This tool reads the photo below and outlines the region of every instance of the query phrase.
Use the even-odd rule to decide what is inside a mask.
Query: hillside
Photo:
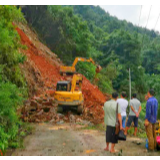
[[[159,47],[160,37],[158,32],[144,28],[136,26],[129,22],[120,20],[106,12],[98,6],[77,6],[22,6],[22,11],[29,25],[33,27],[41,41],[42,41],[53,51],[54,51],[64,64],[71,65],[75,57],[92,57],[96,62],[102,66],[103,70],[97,75],[99,80],[96,84],[103,93],[112,93],[113,89],[119,92],[125,91],[129,98],[128,81],[128,69],[131,68],[132,82],[132,93],[137,91],[139,100],[144,101],[144,96],[149,88],[154,88],[157,94],[157,98],[160,99],[159,94],[158,84],[160,77],[159,61],[160,59],[160,51]],[[94,66],[83,63],[82,65],[80,62],[77,66],[77,71],[83,74],[92,82],[95,75]]]
[[[110,33],[117,29],[125,29],[125,30],[130,32],[131,33],[137,32],[141,34],[145,34],[151,38],[155,38],[159,36],[159,32],[157,31],[146,29],[142,27],[138,27],[138,26],[134,25],[130,22],[125,21],[127,20],[120,20],[116,17],[115,16],[111,16],[109,12],[107,12],[99,6],[87,5],[75,5],[73,6],[74,12],[75,14],[79,14],[85,20],[92,24],[94,24],[99,27],[106,32]],[[107,27],[104,26],[108,25],[107,26]]]
[[[62,80],[66,80],[66,78],[61,76],[59,72],[60,65],[63,64],[60,58],[45,45],[39,40],[39,36],[34,29],[30,27],[23,15],[20,8],[18,10],[16,6],[0,6],[0,34],[1,32],[0,41],[0,50],[1,54],[0,59],[0,120],[0,151],[4,153],[6,149],[10,147],[13,148],[19,147],[22,139],[25,135],[30,134],[27,124],[22,122],[49,122],[53,124],[68,122],[70,121],[69,116],[75,117],[77,121],[89,120],[89,123],[102,123],[104,114],[102,107],[107,98],[99,89],[96,85],[93,85],[84,75],[83,78],[82,91],[84,95],[84,110],[83,115],[79,116],[77,115],[73,116],[71,112],[63,115],[57,113],[56,108],[57,104],[55,103],[53,95],[56,88],[57,81]],[[64,50],[65,52],[65,43],[63,43]],[[86,46],[85,41],[82,46]],[[79,47],[81,46],[81,42],[79,42]],[[81,37],[86,36],[82,34]],[[69,61],[73,62],[72,59]],[[92,66],[94,71],[94,66]]]
[[[62,77],[59,72],[59,68],[62,63],[58,57],[53,53],[44,45],[40,42],[39,41],[35,33],[32,32],[28,26],[20,24],[17,24],[18,27],[16,29],[21,38],[21,42],[22,44],[27,46],[28,50],[22,50],[22,51],[27,57],[27,59],[21,67],[27,81],[29,87],[30,95],[30,99],[31,103],[39,97],[45,98],[49,97],[53,99],[53,94],[56,88],[57,81],[61,80],[65,80],[65,77]],[[100,92],[98,88],[90,83],[91,82],[84,77],[83,78],[82,88],[82,92],[84,95],[84,104],[85,108],[86,108],[84,113],[83,118],[88,119],[94,122],[94,123],[98,123],[102,122],[103,118],[103,111],[102,107],[105,101],[106,101],[106,97]],[[40,119],[36,118],[38,119],[31,119],[28,121],[40,121],[44,119]],[[52,115],[51,117],[47,120],[52,120]],[[30,112],[29,108],[27,108],[27,111]],[[26,119],[25,115],[22,119]],[[31,109],[33,109],[32,105]]]
[[[4,152],[9,147],[14,148],[19,147],[19,142],[25,135],[31,133],[22,126],[28,124],[22,122],[34,122],[36,124],[43,122],[48,122],[52,125],[57,124],[62,124],[69,121],[71,123],[74,118],[74,122],[92,125],[102,123],[104,118],[103,103],[110,98],[106,96],[114,91],[118,92],[125,91],[129,98],[129,92],[128,69],[130,68],[131,72],[132,88],[132,92],[138,93],[138,97],[142,103],[143,111],[141,119],[143,122],[145,113],[145,95],[150,87],[155,89],[157,99],[160,100],[160,63],[160,40],[159,33],[153,32],[142,28],[138,28],[125,21],[121,21],[116,18],[111,16],[99,7],[91,6],[0,6],[0,62],[0,151]],[[62,80],[66,80],[66,76],[61,76],[59,72],[60,65],[71,65],[73,60],[77,57],[93,58],[96,63],[101,65],[102,69],[100,73],[96,74],[94,65],[89,63],[78,63],[76,67],[77,72],[83,75],[82,91],[84,96],[84,111],[82,115],[74,115],[70,112],[63,114],[58,114],[56,110],[56,104],[53,96],[56,88],[57,81]],[[144,133],[144,126],[142,126],[139,133]],[[160,111],[158,116],[160,118]]]

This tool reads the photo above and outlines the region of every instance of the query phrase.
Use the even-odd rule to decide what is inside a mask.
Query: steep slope
[[[23,66],[21,66],[27,80],[30,90],[30,95],[31,99],[35,99],[31,97],[37,96],[35,97],[42,95],[44,96],[51,92],[53,93],[55,90],[56,85],[57,81],[65,79],[59,73],[59,68],[62,63],[57,57],[56,54],[52,53],[48,48],[39,41],[35,33],[31,31],[31,30],[28,26],[20,24],[18,24],[17,31],[20,36],[22,44],[26,45],[27,46],[27,50],[23,50],[22,52],[27,56],[27,60]],[[99,123],[102,121],[103,117],[103,111],[102,107],[104,102],[105,102],[106,98],[100,91],[97,86],[92,85],[89,80],[88,80],[84,77],[84,78],[82,86],[82,91],[84,95],[85,102],[84,103],[85,108],[86,108],[83,115],[83,118],[88,119],[92,119],[95,123]]]

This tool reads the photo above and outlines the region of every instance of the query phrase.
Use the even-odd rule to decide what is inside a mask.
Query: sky
[[[115,16],[119,19],[122,20],[126,20],[133,23],[133,24],[141,27],[145,27],[149,29],[155,29],[155,30],[160,32],[160,6],[158,5],[101,5],[99,6],[105,10],[105,11],[110,13],[110,15]],[[149,16],[148,25],[147,23],[148,15]],[[150,17],[149,14],[149,10],[150,12]],[[141,12],[141,16],[140,16],[140,12]],[[139,16],[140,18],[140,20],[139,21]],[[141,8],[142,6],[142,10]],[[159,16],[159,20],[158,18]],[[156,21],[158,20],[158,22]],[[156,23],[157,22],[157,25]]]

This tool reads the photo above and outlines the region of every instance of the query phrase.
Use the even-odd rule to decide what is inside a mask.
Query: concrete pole
[[[128,100],[131,100],[131,78],[130,67],[129,70],[129,97],[130,99]]]

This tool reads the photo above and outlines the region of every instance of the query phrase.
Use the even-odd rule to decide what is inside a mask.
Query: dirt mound
[[[17,26],[21,27],[21,29],[17,27],[16,29],[21,39],[21,43],[27,46],[28,49],[23,51],[27,57],[27,60],[22,67],[22,69],[26,77],[31,92],[30,95],[34,96],[38,96],[40,95],[44,97],[47,95],[52,95],[49,93],[54,93],[57,82],[57,81],[65,79],[59,73],[59,68],[62,63],[57,57],[54,53],[53,53],[45,46],[40,42],[39,43],[38,39],[35,34],[28,27],[21,24]],[[102,122],[104,115],[102,106],[106,100],[106,96],[104,96],[97,86],[92,85],[89,80],[87,80],[84,76],[82,86],[82,91],[84,95],[84,103],[85,109],[83,117],[86,119],[91,120],[96,123],[98,123]]]
[[[104,96],[100,90],[99,90],[97,86],[95,86],[92,84],[91,84],[89,80],[84,77],[83,76],[82,92],[84,96],[84,98],[85,104],[84,102],[85,109],[84,113],[85,119],[89,120],[95,123],[99,123],[103,121],[104,115],[103,108],[102,110],[103,105],[106,100],[106,96]]]
[[[28,61],[28,62],[33,63],[34,63],[33,68],[36,68],[36,70],[39,74],[44,83],[44,87],[51,88],[55,88],[56,84],[58,80],[62,79],[62,78],[59,73],[59,66],[56,65],[58,64],[54,64],[54,60],[49,57],[47,57],[46,53],[45,53],[40,50],[35,46],[21,29],[17,28],[16,29],[21,38],[21,42],[28,47],[28,49],[23,51],[27,55]],[[55,59],[53,59],[56,61],[59,61]],[[39,90],[38,94],[40,92]],[[52,60],[52,64],[51,62]]]

